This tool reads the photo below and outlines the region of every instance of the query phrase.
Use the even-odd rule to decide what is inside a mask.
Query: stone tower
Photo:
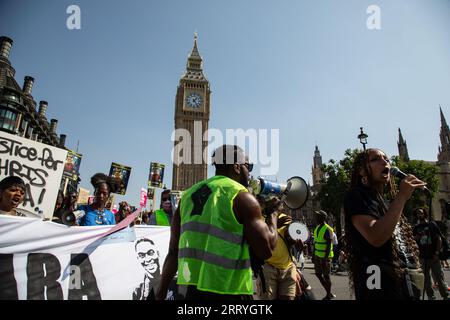
[[[324,175],[322,167],[322,157],[319,150],[317,144],[315,147],[313,162],[312,173],[313,182],[313,186],[316,190],[318,186],[319,186],[322,179],[323,179]]]
[[[186,70],[180,79],[176,94],[175,105],[175,137],[173,157],[174,162],[173,167],[172,190],[185,190],[197,182],[207,178],[207,156],[209,156],[207,148],[207,137],[203,138],[207,130],[210,116],[210,97],[211,93],[209,83],[203,72],[202,59],[198,50],[197,37],[195,33],[193,49],[188,57]]]

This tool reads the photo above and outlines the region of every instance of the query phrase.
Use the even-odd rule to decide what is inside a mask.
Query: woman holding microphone
[[[418,249],[412,233],[412,229],[402,213],[405,205],[416,188],[422,188],[427,184],[412,175],[408,175],[400,183],[398,192],[391,176],[391,167],[389,159],[383,151],[372,148],[362,152],[356,157],[351,174],[351,187],[344,198],[346,249],[348,256],[350,280],[357,300],[372,300],[376,299],[395,300],[412,300],[419,299],[421,287],[423,286],[423,275],[419,268]],[[393,200],[388,203],[384,197],[384,191],[389,191]]]

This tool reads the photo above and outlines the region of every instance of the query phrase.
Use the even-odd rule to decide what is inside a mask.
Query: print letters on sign
[[[26,300],[63,300],[64,298],[61,284],[59,280],[61,277],[61,264],[57,257],[48,253],[29,253],[27,257],[26,274],[27,272],[27,289]],[[72,254],[70,267],[71,273],[69,281],[69,291],[68,296],[69,300],[100,300],[101,296],[88,254]],[[13,254],[0,254],[0,300],[19,300],[17,284],[14,274]]]
[[[25,191],[24,202],[18,207],[29,211],[42,214],[44,218],[51,219],[58,189],[60,185],[64,161],[66,157],[67,151],[41,143],[3,132],[0,132],[0,180],[8,176],[14,176],[22,178],[25,184]]]

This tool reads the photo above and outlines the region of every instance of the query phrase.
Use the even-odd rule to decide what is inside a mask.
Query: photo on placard
[[[163,186],[163,182],[165,165],[163,164],[152,162],[150,166],[149,181],[149,185],[153,187],[162,188]]]
[[[128,184],[128,182],[131,172],[131,167],[126,166],[116,163],[112,162],[109,176],[118,180],[120,185],[119,189],[116,193],[121,195],[125,195]]]
[[[82,155],[72,150],[68,149],[67,150],[67,155],[66,160],[63,171],[63,175],[67,177],[72,180],[77,181],[79,174],[80,165],[82,157]]]

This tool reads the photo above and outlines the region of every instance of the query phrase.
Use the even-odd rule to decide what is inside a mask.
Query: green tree
[[[405,161],[401,160],[397,155],[392,158],[392,164],[398,167],[402,171],[406,173],[414,175],[423,181],[427,183],[427,188],[431,191],[431,195],[433,198],[437,191],[439,186],[438,169],[435,165],[425,161],[419,160],[415,160]],[[416,190],[410,200],[406,203],[404,213],[410,222],[415,222],[415,220],[412,216],[412,209],[419,207],[428,207],[428,196],[426,192],[420,190]],[[397,181],[398,184],[398,178]]]

